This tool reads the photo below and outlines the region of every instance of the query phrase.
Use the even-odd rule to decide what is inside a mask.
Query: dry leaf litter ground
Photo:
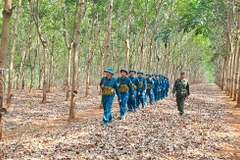
[[[104,129],[101,125],[102,121],[102,112],[99,108],[100,97],[96,91],[96,88],[91,88],[91,96],[83,98],[82,92],[78,101],[76,111],[76,120],[67,122],[69,102],[63,102],[64,92],[48,93],[49,104],[38,104],[41,100],[41,91],[37,91],[31,95],[24,91],[16,91],[13,100],[13,104],[8,113],[4,118],[4,138],[0,143],[0,153],[2,159],[100,159],[135,159],[139,160],[164,159],[228,159],[240,159],[240,109],[233,108],[233,104],[217,86],[213,84],[198,84],[191,87],[192,93],[186,104],[185,110],[186,114],[180,118],[176,109],[175,103],[173,98],[168,98],[145,109],[135,113],[128,114],[125,121],[117,120],[118,114],[118,106],[115,102],[113,108],[114,122]]]

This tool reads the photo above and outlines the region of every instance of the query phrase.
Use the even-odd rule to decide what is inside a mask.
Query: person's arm
[[[189,84],[187,81],[186,91],[187,89],[187,94],[190,95],[190,90],[189,87],[190,89]]]
[[[136,83],[137,87],[137,91],[139,94],[140,90],[140,83],[138,78],[135,78]]]
[[[128,84],[129,90],[130,95],[134,97],[132,83],[130,79],[129,80]]]
[[[117,86],[120,82],[120,78],[119,76],[116,80]]]
[[[146,92],[147,88],[147,81],[145,77],[143,82],[144,84],[144,88],[143,86],[144,90],[142,91]]]
[[[154,89],[154,85],[155,85],[153,78],[151,81],[152,81],[152,89]]]
[[[106,77],[103,77],[100,82],[100,85],[99,83],[101,90],[104,86],[104,78]]]
[[[175,94],[176,93],[177,85],[177,80],[176,80],[173,87],[172,93]]]
[[[114,80],[114,84],[113,87],[115,90],[118,97],[118,101],[121,101],[121,97],[119,88],[117,84],[117,82],[118,81]]]

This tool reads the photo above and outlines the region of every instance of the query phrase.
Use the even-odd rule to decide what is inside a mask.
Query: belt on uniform
[[[105,95],[110,95],[114,94],[114,89],[111,87],[106,86],[106,87],[103,88],[102,94]]]
[[[152,84],[147,84],[147,89],[152,89]]]
[[[119,85],[120,92],[128,92],[129,91],[129,87],[125,84],[120,84],[122,85]]]
[[[133,90],[136,90],[137,88],[138,87],[134,84],[132,84]]]

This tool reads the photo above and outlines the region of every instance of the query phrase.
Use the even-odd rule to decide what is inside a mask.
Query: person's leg
[[[126,113],[126,106],[128,101],[128,97],[129,97],[128,93],[123,93],[125,94],[121,94],[122,102],[121,100],[120,107],[120,118],[121,118],[125,117]]]
[[[102,99],[103,107],[104,111],[103,116],[103,125],[106,126],[107,124],[108,123],[112,121],[112,117],[111,113],[113,100],[114,100],[114,96],[104,96],[103,94]]]
[[[134,98],[131,98],[132,100],[131,102],[132,102],[132,107],[134,112],[135,111],[137,107],[136,102],[137,102],[137,91],[133,91],[134,94]],[[129,99],[130,99],[130,98]]]
[[[180,106],[181,108],[180,103],[180,98],[178,96],[176,99],[178,111],[179,111],[180,113],[181,109]]]
[[[128,110],[129,112],[133,112],[133,108],[132,97],[129,97],[127,105],[128,106]]]
[[[150,95],[149,93],[150,98],[149,96],[150,100],[150,104],[152,105],[154,101],[154,95],[153,90],[150,90]]]
[[[137,94],[136,99],[136,109],[139,109],[140,105],[140,96],[142,96]]]
[[[180,114],[183,115],[184,113],[184,107],[185,99],[187,98],[183,97],[181,98],[179,104],[180,102]]]
[[[147,107],[148,101],[148,100],[150,97],[150,93],[149,89],[147,89],[145,97],[145,103]]]

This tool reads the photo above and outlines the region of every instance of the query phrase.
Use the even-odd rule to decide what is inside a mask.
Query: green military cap
[[[185,74],[185,71],[180,71],[180,74]]]

